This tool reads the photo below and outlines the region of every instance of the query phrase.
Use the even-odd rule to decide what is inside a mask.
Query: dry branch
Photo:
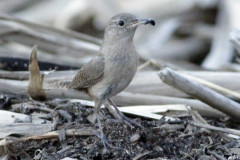
[[[230,42],[233,44],[235,48],[238,52],[240,55],[240,30],[235,30],[231,32],[230,35]]]
[[[230,90],[215,84],[204,80],[199,78],[188,75],[182,72],[181,73],[182,75],[192,80],[197,82],[214,90],[220,93],[237,101],[240,101],[240,93]]]
[[[159,105],[172,104],[184,104],[188,105],[192,107],[204,116],[211,117],[216,117],[223,116],[223,114],[222,113],[212,109],[208,106],[198,101],[194,100],[185,99],[170,97],[164,97],[151,95],[139,94],[123,93],[119,93],[114,99],[115,102],[122,105],[138,105],[155,104]],[[38,98],[42,96],[42,94],[37,94],[40,93],[44,93],[47,99],[52,98],[72,98],[85,99],[89,99],[89,97],[85,94],[81,92],[75,90],[54,88],[55,87],[49,88],[50,84],[46,85],[42,87],[42,81],[41,81],[39,69],[37,65],[37,57],[35,56],[32,58],[36,58],[31,62],[35,62],[35,66],[38,71],[30,74],[34,74],[30,76],[36,75],[34,76],[38,78],[33,79],[33,83],[37,83],[38,84],[36,85],[41,87],[36,90],[33,85],[32,89],[28,89],[28,93],[29,91],[35,94],[28,94],[33,98]],[[5,80],[5,81],[0,79],[0,84],[4,82],[4,85],[0,85],[0,90],[1,92],[18,94],[27,96],[26,95],[26,87],[27,83],[23,81],[22,82],[11,80]],[[34,53],[37,52],[33,50],[33,54]],[[31,82],[30,80],[30,85],[28,86],[31,86]],[[47,86],[48,88],[44,88]]]
[[[169,111],[173,111],[188,112],[187,107],[186,105],[176,104],[174,105],[151,105],[133,106],[128,106],[120,107],[119,109],[120,111],[128,114],[135,115],[146,118],[158,120],[164,117],[161,115],[159,115],[159,113],[163,114]],[[165,120],[174,121],[178,120],[179,119],[175,118],[164,116]]]
[[[162,81],[181,90],[190,95],[204,102],[230,116],[235,119],[239,120],[240,118],[240,104],[206,87],[202,85],[183,76],[177,72],[169,68],[165,68],[159,72],[159,75]]]
[[[132,93],[151,94],[162,96],[184,97],[188,97],[190,96],[186,94],[172,87],[171,87],[160,81],[156,71],[144,71],[142,72],[137,72],[137,73],[134,78],[130,85],[124,90]],[[202,79],[210,82],[222,87],[235,91],[239,91],[240,89],[240,73],[234,72],[224,72],[194,71],[183,71],[182,73]],[[77,72],[77,70],[73,71],[73,70],[69,71],[57,71],[53,72],[50,74],[46,74],[46,72],[40,72],[41,74],[45,74],[44,83],[44,88],[47,88],[49,82],[67,80],[71,80]],[[5,79],[27,80],[29,76],[29,72],[24,72],[20,71],[18,72],[0,71],[0,78]],[[231,96],[228,97],[232,98]]]
[[[42,124],[24,123],[13,123],[13,124],[1,126],[0,129],[0,139],[1,139],[13,134],[18,135],[24,136],[35,135],[39,135],[44,134],[51,131],[52,123]]]
[[[0,110],[0,126],[11,124],[15,122],[15,120],[27,122],[31,122],[31,117],[27,115],[19,113],[12,112],[3,110]]]
[[[177,104],[185,104],[191,106],[193,109],[198,111],[202,116],[217,118],[225,115],[220,112],[197,100],[187,99],[183,98],[169,97],[152,95],[140,94],[135,94],[126,92],[122,92],[114,97],[113,96],[114,103],[115,102],[119,105],[156,105]],[[51,89],[44,89],[44,93],[45,93],[47,99],[60,98],[61,98],[68,99],[66,98],[75,99],[81,99],[88,100],[90,99],[85,93],[73,90],[67,89],[63,89],[53,88]],[[24,81],[6,80],[1,80],[0,78],[0,90],[2,93],[15,94],[23,96],[27,96],[27,88],[28,82]]]
[[[100,40],[89,36],[72,31],[63,31],[55,29],[50,27],[32,23],[5,15],[0,15],[0,26],[1,28],[0,32],[1,34],[0,38],[9,41],[13,41],[30,46],[37,44],[41,49],[51,53],[60,53],[64,55],[72,55],[76,56],[81,54],[96,54],[99,48]]]
[[[219,10],[218,14],[217,21],[216,31],[215,31],[212,45],[210,53],[207,56],[204,61],[202,65],[204,68],[213,69],[217,69],[226,64],[230,62],[233,56],[233,48],[228,41],[229,40],[225,37],[228,37],[229,31],[232,27],[232,25],[230,22],[230,17],[229,13],[231,9],[227,7],[227,3],[228,5],[229,1],[220,1],[219,4]]]
[[[214,131],[221,132],[225,133],[232,134],[240,136],[240,131],[238,130],[226,128],[222,128],[214,126],[207,124],[199,123],[195,122],[191,122],[191,124],[195,126],[204,128]]]
[[[62,66],[80,67],[91,59],[95,55],[89,55],[79,58],[74,57],[69,54],[59,56],[53,55],[55,54],[45,52],[41,50],[41,51],[37,52],[39,53],[38,56],[39,64],[40,62],[45,63],[51,63],[56,64]],[[14,60],[15,59],[20,59],[23,61],[28,61],[30,56],[31,48],[30,48],[27,46],[20,45],[15,43],[16,44],[9,44],[0,47],[0,58],[2,63],[4,63],[4,58],[12,58],[13,62]],[[81,56],[80,54],[79,57]]]
[[[126,89],[126,91],[134,93],[152,94],[157,95],[165,96],[182,97],[188,97],[190,96],[172,87],[167,85],[160,81],[156,71],[146,71],[144,72],[138,72],[131,83]],[[236,91],[240,90],[240,80],[239,82],[240,77],[240,73],[232,72],[219,72],[199,71],[182,71],[182,73],[199,78],[203,80],[208,81],[212,83],[234,91]]]

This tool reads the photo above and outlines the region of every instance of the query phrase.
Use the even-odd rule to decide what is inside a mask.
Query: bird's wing
[[[103,76],[104,72],[104,58],[100,53],[98,56],[94,58],[88,63],[82,66],[82,67],[78,73],[76,75],[72,81],[69,87],[69,88],[76,89],[84,89],[89,87],[95,84],[101,80]]]

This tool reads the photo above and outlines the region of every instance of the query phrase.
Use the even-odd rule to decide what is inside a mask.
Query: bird
[[[151,19],[138,19],[136,16],[129,13],[121,13],[112,17],[105,28],[103,41],[99,51],[96,57],[92,59],[88,63],[84,64],[75,76],[71,82],[69,86],[70,89],[74,89],[80,91],[85,91],[95,103],[94,112],[100,132],[100,137],[106,149],[106,145],[110,145],[107,141],[103,133],[103,132],[99,115],[100,106],[107,102],[113,105],[114,107],[121,116],[121,117],[126,118],[117,108],[111,98],[120,92],[127,87],[132,80],[137,70],[139,59],[138,55],[133,42],[134,35],[136,30],[140,25],[144,25],[148,24],[155,25],[155,21]]]

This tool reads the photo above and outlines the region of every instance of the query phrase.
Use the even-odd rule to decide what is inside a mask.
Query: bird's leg
[[[96,115],[97,124],[99,128],[100,134],[98,133],[96,133],[96,136],[100,138],[103,143],[104,147],[105,150],[108,151],[107,146],[111,147],[109,148],[114,148],[119,149],[116,147],[114,147],[110,144],[109,143],[106,138],[103,132],[103,129],[101,123],[100,117],[99,115],[101,103],[97,102],[95,104],[94,111],[95,117]]]
[[[108,101],[109,104],[113,106],[119,115],[122,119],[122,121],[131,127],[133,126],[130,124],[133,124],[141,128],[145,128],[140,124],[136,122],[136,121],[131,119],[127,117],[121,112],[113,101],[109,98]]]

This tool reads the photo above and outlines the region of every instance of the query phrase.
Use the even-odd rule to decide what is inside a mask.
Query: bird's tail
[[[64,89],[65,88],[69,88],[69,87],[71,83],[70,79],[69,81],[64,81],[56,82],[52,82],[50,85],[51,88],[59,88]]]

